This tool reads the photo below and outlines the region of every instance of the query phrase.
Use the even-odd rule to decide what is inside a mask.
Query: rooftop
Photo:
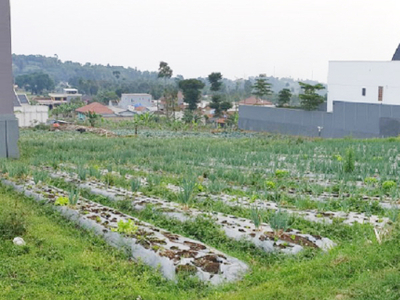
[[[106,106],[102,104],[97,102],[94,102],[90,104],[76,109],[76,112],[84,113],[93,112],[100,115],[109,114],[114,114],[114,113],[111,109]]]

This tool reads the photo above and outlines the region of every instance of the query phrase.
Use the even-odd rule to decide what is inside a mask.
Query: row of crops
[[[21,138],[22,161],[0,161],[0,170],[4,182],[34,197],[45,201],[86,228],[92,228],[115,246],[128,245],[133,256],[156,268],[160,266],[165,277],[172,279],[178,274],[196,275],[199,279],[217,284],[228,281],[236,281],[255,271],[268,260],[287,255],[326,252],[354,239],[354,231],[358,230],[382,240],[390,227],[397,222],[399,210],[398,177],[398,139],[360,141],[351,139],[339,140],[316,140],[252,134],[248,136],[207,135],[151,134],[129,137],[108,138],[64,132],[40,132],[24,131]]]

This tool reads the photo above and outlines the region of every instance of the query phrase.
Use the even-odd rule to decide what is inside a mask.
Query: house
[[[394,105],[400,105],[400,61],[396,60],[390,61],[329,61],[328,84],[327,112],[333,112],[334,101],[340,101],[354,103],[362,103]]]
[[[76,99],[80,101],[82,101],[82,94],[79,94],[77,89],[69,88],[64,88],[62,93],[49,93],[50,99],[55,102],[60,101],[66,102],[69,103],[72,99]]]
[[[250,97],[245,99],[239,102],[239,105],[251,105],[268,106],[273,106],[273,103],[269,101],[260,99],[256,97],[252,96]]]
[[[139,113],[131,110],[109,105],[108,108],[113,111],[116,116],[121,117],[132,117],[138,114]]]
[[[94,102],[90,104],[79,108],[75,110],[78,114],[78,119],[83,120],[87,119],[86,118],[86,114],[90,112],[95,113],[105,118],[115,117],[117,115],[110,108],[102,104],[97,102]]]
[[[133,107],[140,106],[149,107],[153,106],[153,100],[151,95],[149,94],[122,94],[121,96],[121,100],[119,104],[119,107],[126,109],[128,109],[128,106],[135,106]]]

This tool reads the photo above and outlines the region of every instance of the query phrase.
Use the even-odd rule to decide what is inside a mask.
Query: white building
[[[153,100],[151,95],[149,94],[122,94],[120,104],[119,102],[119,107],[126,109],[128,109],[128,106],[132,106],[136,107],[140,106],[141,107],[149,107],[153,106]]]
[[[68,103],[73,99],[82,100],[82,94],[79,94],[77,89],[69,88],[64,88],[62,93],[49,93],[49,95],[52,101],[61,101],[68,102]]]
[[[333,101],[339,101],[361,103],[383,104],[400,105],[400,61],[329,61],[328,89],[327,112],[333,112]]]

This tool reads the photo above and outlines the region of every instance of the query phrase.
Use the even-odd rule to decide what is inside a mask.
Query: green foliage
[[[219,91],[222,85],[222,74],[218,72],[214,72],[207,76],[209,77],[207,78],[211,85],[210,90],[214,92],[215,92]]]
[[[179,82],[179,87],[182,91],[184,96],[184,102],[188,103],[189,105],[188,109],[192,111],[196,110],[197,108],[197,104],[199,103],[201,94],[201,89],[203,89],[205,85],[204,83],[197,79],[186,79],[188,80],[183,80]]]
[[[69,203],[69,199],[66,197],[58,197],[55,202],[55,205],[58,206],[67,206]]]
[[[86,168],[82,166],[78,166],[77,170],[78,178],[83,181],[85,181],[87,177],[88,172]]]
[[[73,189],[71,189],[68,196],[68,204],[74,207],[76,206],[78,201],[80,197],[80,193],[79,190]]]
[[[37,95],[41,94],[44,90],[51,91],[53,90],[55,86],[54,81],[49,75],[42,72],[34,72],[36,73],[31,73],[29,74],[16,76],[16,77],[15,81],[18,86]]]
[[[253,90],[252,94],[256,96],[257,98],[261,98],[265,96],[270,95],[272,91],[271,90],[271,85],[268,81],[265,74],[260,74],[258,78],[256,80],[255,84],[252,86]]]
[[[267,190],[275,190],[276,188],[276,183],[272,181],[266,181],[265,184]]]
[[[275,172],[275,176],[278,178],[282,178],[288,176],[289,174],[290,173],[286,170],[282,170],[278,169]]]
[[[141,186],[141,180],[140,178],[136,178],[131,180],[131,191],[135,193],[138,192]]]
[[[161,78],[171,78],[173,73],[173,70],[169,67],[168,63],[161,61],[159,66],[158,73],[158,77]]]
[[[49,177],[48,173],[45,171],[38,170],[34,170],[32,175],[34,180],[35,184],[39,184],[40,182],[45,183],[46,181]]]
[[[302,90],[303,90],[303,94],[299,95],[301,106],[303,109],[308,110],[314,110],[318,108],[318,106],[324,102],[324,97],[318,94],[317,95],[317,91],[325,89],[325,87],[321,84],[312,85],[307,83],[299,82],[299,84]]]
[[[278,95],[278,103],[277,103],[279,107],[281,107],[287,104],[289,104],[292,96],[290,89],[285,88],[281,90]]]
[[[290,224],[290,219],[291,219],[290,215],[286,212],[281,210],[282,209],[279,209],[269,217],[269,224],[276,234],[286,231],[289,228]]]
[[[364,180],[364,182],[368,185],[374,185],[378,183],[378,179],[374,177],[366,177]]]
[[[193,195],[194,190],[196,186],[196,181],[192,179],[184,178],[181,184],[181,190],[178,195],[178,200],[183,204],[186,206],[191,202]]]
[[[79,101],[78,102],[64,103],[60,105],[57,106],[50,111],[51,115],[54,116],[59,117],[57,116],[68,117],[73,117],[75,113],[75,110],[85,105],[83,102]]]
[[[352,148],[348,148],[345,155],[343,167],[345,173],[351,173],[354,171],[355,167],[355,160],[354,149]]]
[[[260,226],[262,222],[262,218],[260,210],[256,207],[255,207],[251,209],[251,220],[252,220],[256,230],[260,230]]]
[[[24,210],[21,210],[20,203],[18,199],[14,199],[13,205],[8,207],[4,207],[4,205],[1,205],[0,216],[0,245],[2,240],[10,240],[16,237],[25,235],[27,223],[26,220],[26,214]]]
[[[337,161],[342,161],[343,159],[341,155],[337,154],[333,155],[333,158]]]
[[[94,127],[96,123],[100,118],[101,116],[92,111],[90,111],[85,114],[88,119],[89,122],[92,127]]]
[[[396,188],[397,186],[396,182],[395,182],[391,180],[387,180],[389,181],[384,181],[382,184],[382,188],[385,192],[389,192],[391,190]]]
[[[138,225],[137,227],[134,222],[130,219],[126,222],[122,220],[121,220],[117,223],[118,227],[117,228],[113,228],[112,231],[128,235],[135,235],[138,229]]]

